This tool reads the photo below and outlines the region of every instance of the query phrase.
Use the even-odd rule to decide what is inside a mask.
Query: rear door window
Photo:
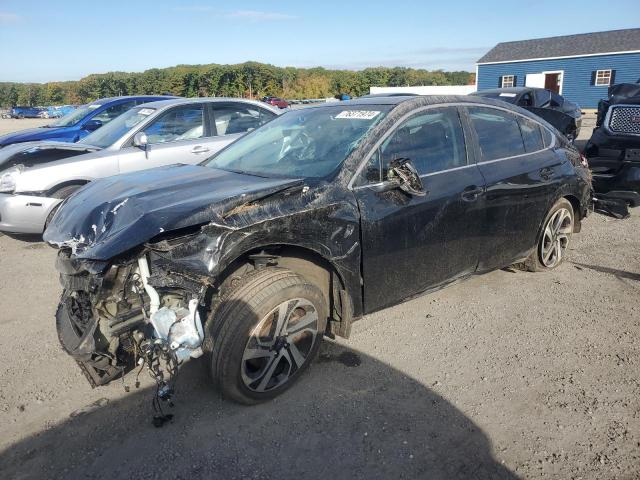
[[[553,107],[559,108],[563,106],[564,102],[564,98],[561,96],[553,92],[551,92],[551,97],[550,106]]]
[[[555,140],[555,135],[545,128],[540,129],[542,130],[543,140],[545,148],[552,146]]]
[[[521,132],[526,152],[529,153],[538,151],[543,149],[544,145],[541,128],[537,123],[524,117],[520,117],[518,120],[520,125]]]
[[[219,106],[215,105],[213,107],[217,135],[221,136],[234,134],[245,133],[263,125],[276,116],[274,113],[255,107],[242,104],[227,104]]]
[[[485,107],[469,107],[469,113],[472,125],[476,132],[483,162],[524,154],[525,150],[524,144],[519,125],[516,116],[508,112],[496,109]]]
[[[441,109],[431,109],[415,115],[404,122],[385,140],[380,148],[383,178],[392,161],[401,158],[409,158],[417,170],[422,175],[468,165],[462,127],[457,108],[443,108]]]
[[[544,107],[548,105],[550,103],[551,99],[551,92],[547,90],[542,89],[540,90],[536,90],[535,92],[536,104],[534,104],[538,107]]]
[[[529,92],[525,92],[521,97],[518,102],[518,105],[524,107],[529,107],[533,106],[534,102],[533,101],[532,94]]]

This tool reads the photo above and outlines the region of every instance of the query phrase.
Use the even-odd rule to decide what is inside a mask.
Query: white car
[[[171,164],[198,164],[249,131],[262,125],[280,114],[279,110],[257,101],[228,98],[200,98],[196,99],[174,99],[147,103],[126,112],[77,143],[49,142],[33,142],[10,145],[0,150],[0,192],[0,231],[19,233],[42,233],[57,206],[79,188],[94,179]]]

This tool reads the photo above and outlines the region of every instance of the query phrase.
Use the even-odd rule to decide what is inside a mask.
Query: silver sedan
[[[264,124],[279,114],[278,110],[263,103],[249,100],[226,98],[200,98],[167,100],[148,103],[129,110],[106,125],[83,139],[81,143],[37,142],[12,145],[0,150],[0,185],[0,231],[20,233],[42,233],[58,205],[83,185],[95,179],[123,173],[177,163],[197,164],[229,144],[247,132]]]

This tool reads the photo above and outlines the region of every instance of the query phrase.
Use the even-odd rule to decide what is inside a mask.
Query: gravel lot
[[[45,125],[54,121],[50,119],[0,119],[0,135],[24,129],[33,128]]]
[[[132,393],[125,393],[120,382],[93,391],[73,362],[58,346],[53,317],[60,291],[53,265],[56,252],[34,238],[18,239],[0,235],[0,353],[0,478],[293,478],[510,478],[639,479],[640,467],[640,212],[623,222],[592,214],[584,223],[582,233],[573,237],[568,262],[552,273],[535,274],[509,270],[495,271],[375,314],[356,324],[350,341],[326,342],[319,361],[296,387],[271,403],[248,408],[220,400],[197,361],[186,365],[179,376],[174,422],[158,430],[151,425],[152,382],[143,373],[139,390],[134,389],[134,374],[125,379]],[[0,129],[26,128],[31,121],[1,121]]]

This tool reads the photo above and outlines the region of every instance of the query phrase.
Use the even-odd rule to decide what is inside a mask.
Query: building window
[[[598,86],[608,86],[611,84],[612,70],[597,70],[596,72],[595,81],[595,85]]]
[[[502,88],[507,88],[516,86],[515,85],[515,76],[513,75],[505,75],[501,77],[501,84]]]

